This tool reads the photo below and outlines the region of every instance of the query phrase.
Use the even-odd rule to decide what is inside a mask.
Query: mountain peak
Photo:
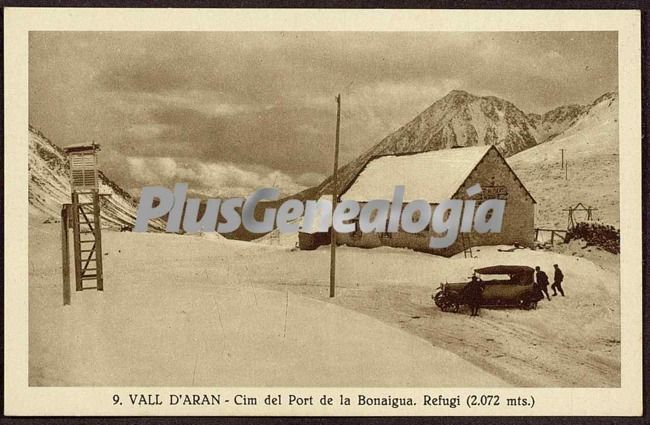
[[[466,95],[471,95],[467,91],[458,89],[454,89],[449,92],[447,96]]]
[[[452,90],[399,129],[386,137],[372,148],[342,168],[338,174],[342,187],[351,182],[368,161],[375,156],[432,151],[456,147],[493,145],[505,156],[510,156],[537,144],[535,129],[524,112],[508,101],[494,96],[487,97],[477,96],[462,90]],[[332,181],[329,177],[317,189],[319,193],[329,193],[332,189]]]
[[[601,103],[601,102],[610,101],[614,100],[618,98],[618,91],[611,91],[604,94],[595,100],[593,101],[592,106]]]
[[[467,98],[475,98],[477,97],[473,95],[468,92],[463,90],[455,89],[456,90],[451,90],[443,99]]]

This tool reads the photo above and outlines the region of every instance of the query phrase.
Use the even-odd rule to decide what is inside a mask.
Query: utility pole
[[[281,245],[281,233],[278,229],[277,233],[273,231],[270,234],[269,241],[271,246],[272,245],[274,244],[274,239],[276,239],[276,234],[277,236],[277,245]],[[276,184],[277,180],[277,175],[276,175],[273,182],[272,187],[277,190]]]
[[[565,180],[568,180],[568,163],[566,163],[565,166]]]
[[[565,149],[560,149],[561,151],[561,169],[564,169],[564,153]]]
[[[338,164],[339,146],[340,124],[340,115],[341,97],[339,93],[336,97],[337,108],[336,136],[334,158],[333,180],[332,203],[332,212],[334,212],[338,202]],[[329,295],[332,299],[335,295],[335,276],[336,254],[336,243],[337,239],[332,216],[332,221],[330,229],[331,235],[331,253],[330,276],[330,291]]]

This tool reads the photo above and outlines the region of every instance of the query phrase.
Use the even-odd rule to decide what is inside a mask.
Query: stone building
[[[363,206],[368,200],[381,199],[391,200],[395,186],[405,186],[404,204],[417,199],[425,200],[434,208],[442,201],[449,199],[476,200],[478,208],[482,199],[506,199],[502,229],[500,233],[460,233],[455,243],[445,249],[433,249],[429,247],[430,236],[435,235],[430,225],[421,233],[410,233],[400,230],[395,233],[363,233],[359,231],[337,235],[338,244],[366,248],[385,246],[400,247],[447,256],[456,254],[471,246],[494,245],[511,245],[517,243],[531,248],[534,243],[534,225],[535,201],[503,157],[494,146],[477,146],[442,150],[420,153],[380,156],[372,159],[352,182],[341,190],[340,200],[356,200]],[[479,183],[483,192],[469,197],[465,190]],[[303,237],[306,243],[319,235],[311,235],[311,239]],[[327,238],[323,234],[319,244],[324,244]],[[307,244],[300,243],[300,248],[309,249]]]

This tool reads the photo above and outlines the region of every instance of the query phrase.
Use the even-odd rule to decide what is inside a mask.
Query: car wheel
[[[453,301],[447,301],[443,303],[441,307],[442,311],[447,312],[451,312],[455,313],[459,311],[459,305],[457,302]]]
[[[437,293],[436,293],[434,297],[434,301],[436,305],[436,307],[437,305],[440,309],[443,304],[445,296],[445,294],[441,291]]]
[[[525,310],[531,310],[536,309],[537,305],[537,301],[529,300],[522,300],[521,304],[521,308]]]

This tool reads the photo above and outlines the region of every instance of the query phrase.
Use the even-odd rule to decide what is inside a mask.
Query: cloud
[[[247,112],[251,112],[266,108],[264,105],[254,105],[238,103],[231,103],[223,99],[223,96],[218,92],[207,90],[194,90],[188,91],[169,90],[159,93],[122,93],[108,92],[107,94],[115,104],[119,104],[121,108],[128,110],[144,112],[164,108],[188,109],[201,113],[208,117],[214,117],[229,116]]]
[[[245,197],[255,190],[266,187],[273,187],[278,188],[283,196],[294,194],[307,188],[306,182],[313,183],[323,175],[315,174],[304,174],[295,179],[280,171],[254,165],[250,166],[236,165],[232,163],[210,163],[198,161],[186,162],[168,157],[126,157],[128,168],[132,178],[143,186],[162,185],[170,188],[177,183],[188,183],[190,191],[204,197]]]

